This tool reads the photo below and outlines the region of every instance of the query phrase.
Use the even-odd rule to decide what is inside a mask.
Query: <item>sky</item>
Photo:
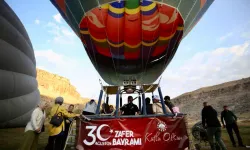
[[[250,77],[250,0],[215,0],[199,22],[187,36],[182,41],[172,61],[162,75],[161,84],[163,95],[168,95],[172,98],[187,92],[189,92],[205,86],[210,86],[229,81]],[[94,98],[98,98],[100,87],[99,79],[101,78],[90,61],[81,42],[68,25],[62,18],[56,9],[49,0],[36,1],[32,0],[24,0],[20,1],[14,0],[5,0],[15,12],[22,22],[26,29],[31,40],[35,53],[37,67],[60,75],[70,79],[70,82],[75,86],[82,97]]]

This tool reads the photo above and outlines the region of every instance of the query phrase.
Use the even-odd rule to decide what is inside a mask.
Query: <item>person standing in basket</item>
[[[82,113],[84,115],[95,115],[97,107],[97,105],[95,101],[96,100],[91,99],[88,103],[86,103],[85,107]]]
[[[124,105],[120,108],[120,110],[119,114],[122,115],[138,115],[140,110],[139,109],[137,105],[133,104],[133,100],[134,100],[132,96],[128,96],[128,103]]]
[[[168,107],[173,114],[175,114],[175,112],[173,110],[174,106],[175,107],[173,103],[171,101],[169,96],[165,96],[164,98],[164,102],[167,107],[168,105]]]
[[[158,95],[154,95],[153,98],[153,103],[152,107],[154,115],[155,114],[164,114],[161,101],[160,97]],[[171,113],[171,111],[165,104],[164,102],[163,105],[165,108],[167,113]]]

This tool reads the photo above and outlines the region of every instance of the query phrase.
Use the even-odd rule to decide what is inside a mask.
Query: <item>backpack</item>
[[[62,123],[64,118],[63,117],[62,113],[60,111],[57,115],[57,113],[59,106],[58,107],[56,113],[55,112],[54,117],[53,115],[50,121],[50,125],[51,124],[54,126],[59,127]],[[58,115],[61,114],[60,116]]]

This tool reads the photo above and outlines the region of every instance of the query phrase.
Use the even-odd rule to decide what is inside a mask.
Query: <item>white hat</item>
[[[161,100],[159,99],[161,98],[157,95],[153,95],[153,99]]]
[[[47,105],[47,102],[43,100],[40,100],[40,102],[38,104],[39,107],[43,107],[43,106]]]

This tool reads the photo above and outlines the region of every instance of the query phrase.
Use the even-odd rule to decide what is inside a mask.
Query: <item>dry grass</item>
[[[24,128],[11,128],[9,129],[0,129],[0,149],[3,150],[17,150],[19,146],[22,141],[23,136]],[[47,133],[41,133],[39,140],[39,143],[38,150],[44,150],[45,147],[47,143],[48,135]]]
[[[239,127],[242,139],[243,139],[243,143],[246,145],[250,145],[250,122],[246,122],[248,123],[243,123],[239,124]],[[228,150],[247,150],[247,148],[241,148],[237,147],[235,149],[232,145],[228,135],[226,129],[222,129],[222,138]],[[210,150],[210,147],[208,143],[206,144],[202,143],[201,146],[204,147],[200,150]],[[237,142],[237,139],[235,135],[235,139]]]

